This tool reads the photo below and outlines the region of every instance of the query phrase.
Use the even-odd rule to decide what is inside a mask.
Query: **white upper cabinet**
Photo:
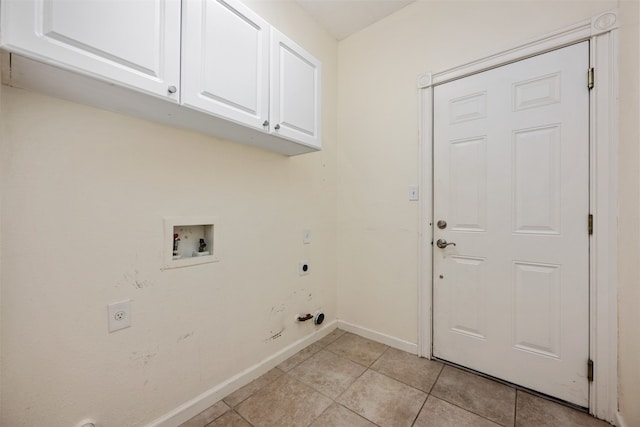
[[[271,39],[270,113],[270,120],[272,131],[276,135],[314,147],[321,148],[321,63],[315,58],[274,28],[272,28]]]
[[[92,0],[3,0],[2,5],[2,46],[8,50],[68,69],[86,74],[111,82],[177,101],[179,100],[180,50],[180,0],[142,0],[128,1]]]
[[[237,0],[0,0],[0,47],[15,54],[10,62],[9,84],[145,118],[288,155],[295,155],[319,150],[321,146],[321,65],[319,61]]]
[[[231,120],[313,148],[320,148],[320,94],[321,66],[318,60],[274,28],[237,0],[184,0],[183,5],[182,73],[182,103],[187,106]]]
[[[238,1],[228,0],[184,0],[183,5],[182,74],[182,104],[256,128],[268,130],[269,62],[269,24]]]

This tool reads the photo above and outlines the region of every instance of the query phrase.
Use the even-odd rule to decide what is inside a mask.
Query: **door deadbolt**
[[[437,221],[437,227],[440,229],[445,229],[447,225],[447,222],[444,220],[441,220]]]
[[[452,242],[448,242],[444,239],[438,239],[436,243],[437,247],[443,249],[450,245],[456,246],[456,243]]]

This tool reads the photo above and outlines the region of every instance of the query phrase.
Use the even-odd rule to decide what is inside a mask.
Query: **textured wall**
[[[417,342],[418,204],[407,200],[407,186],[418,183],[418,124],[416,76],[426,71],[437,72],[581,20],[618,5],[616,1],[570,2],[469,2],[419,1],[337,44],[291,1],[248,1],[249,6],[323,61],[323,152],[290,158],[3,86],[0,91],[1,220],[0,279],[2,425],[72,425],[85,416],[95,417],[106,426],[139,425],[154,419],[304,336],[309,330],[290,323],[295,312],[323,307],[329,320],[340,319],[411,342]],[[638,131],[638,100],[632,90],[621,93],[620,228],[637,232],[620,234],[620,406],[628,426],[640,424],[638,377],[638,266],[640,209]],[[221,262],[162,272],[162,217],[213,215],[220,218],[216,245]],[[624,17],[621,32],[621,85],[638,88],[638,21]],[[134,327],[114,334],[107,334],[106,304],[131,297]],[[304,257],[312,262],[313,274],[298,277],[297,262]],[[619,3],[623,16],[638,16],[637,1]],[[302,229],[311,227],[313,244],[302,246]]]
[[[621,414],[628,426],[640,424],[640,414],[638,410],[640,366],[638,362],[640,347],[637,331],[640,296],[638,257],[640,253],[639,128],[639,64],[638,1],[562,2],[520,1],[516,2],[458,2],[418,1],[384,20],[342,41],[339,46],[338,110],[339,114],[338,181],[338,301],[340,319],[412,342],[417,342],[418,236],[418,204],[407,201],[407,186],[418,183],[418,111],[416,78],[419,73],[440,71],[591,17],[603,11],[620,6],[621,17],[620,44],[620,165],[618,177],[620,185],[619,240],[619,318],[620,402]]]
[[[514,45],[526,40],[583,20],[617,6],[615,1],[591,2],[551,2],[529,1],[508,2],[418,1],[341,42],[339,48],[338,111],[339,115],[338,180],[338,300],[340,317],[346,321],[412,342],[417,342],[418,236],[418,203],[408,201],[408,185],[418,184],[418,104],[417,75],[426,72],[438,72]]]
[[[97,419],[102,427],[144,425],[312,332],[313,326],[294,324],[295,313],[323,308],[329,321],[336,319],[335,224],[336,190],[336,114],[337,44],[292,1],[262,4],[263,11],[280,17],[275,25],[323,62],[323,151],[292,158],[12,88],[2,86],[2,247],[1,293],[2,357],[2,426],[73,426],[86,416]],[[221,262],[162,271],[163,217],[217,216],[215,250]],[[107,330],[107,303],[132,298],[132,328],[111,334]],[[307,276],[298,276],[298,261],[308,258],[314,270]],[[311,228],[313,243],[302,244],[303,229]]]
[[[621,22],[619,51],[620,59],[620,101],[619,105],[620,123],[619,217],[619,306],[619,407],[623,420],[628,427],[640,425],[640,367],[640,335],[637,330],[640,323],[640,265],[638,261],[640,255],[640,124],[638,120],[640,113],[640,3],[636,1],[620,1]]]

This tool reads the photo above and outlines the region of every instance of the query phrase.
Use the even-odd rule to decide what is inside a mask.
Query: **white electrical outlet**
[[[113,303],[108,305],[108,322],[109,332],[113,332],[122,329],[127,328],[131,326],[131,300],[126,300],[121,302]]]
[[[307,229],[306,229],[304,230],[303,231],[303,244],[310,244],[311,242],[311,230]]]

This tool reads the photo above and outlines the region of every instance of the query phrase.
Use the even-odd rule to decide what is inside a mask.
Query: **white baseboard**
[[[413,354],[417,355],[417,344],[406,341],[372,330],[356,325],[341,320],[337,320],[338,328],[377,342],[382,343],[394,348]]]
[[[307,346],[329,334],[338,326],[338,321],[334,320],[312,334],[302,338],[268,358],[252,366],[181,405],[170,412],[151,422],[147,427],[175,427],[195,416],[228,395],[259,377]]]
[[[617,411],[616,416],[616,426],[619,427],[627,427],[627,425],[621,413]]]

